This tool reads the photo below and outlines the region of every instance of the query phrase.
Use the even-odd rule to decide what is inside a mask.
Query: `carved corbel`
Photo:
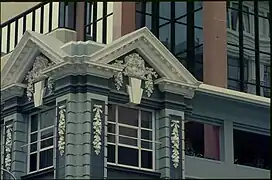
[[[114,64],[120,67],[124,67],[122,72],[118,72],[114,77],[115,84],[117,90],[120,90],[120,86],[121,88],[123,84],[123,75],[128,76],[129,80],[129,85],[127,85],[127,91],[129,95],[130,101],[132,103],[136,104],[140,104],[142,96],[143,90],[141,87],[142,81],[146,82],[145,83],[145,92],[149,98],[152,94],[154,90],[154,82],[153,78],[157,78],[157,73],[151,68],[145,67],[145,63],[138,53],[132,53],[124,58],[124,62],[119,60]]]
[[[44,82],[45,77],[42,74],[42,70],[51,66],[55,64],[51,62],[48,59],[42,55],[38,56],[37,56],[33,64],[33,66],[31,70],[28,73],[26,77],[27,83],[27,89],[26,93],[29,101],[31,101],[33,97],[34,99],[34,106],[37,107],[41,105],[42,105],[43,101],[44,89],[45,89]],[[53,88],[53,85],[51,81],[49,85],[52,91]]]

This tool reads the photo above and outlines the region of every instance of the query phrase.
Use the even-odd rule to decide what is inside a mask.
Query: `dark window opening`
[[[191,121],[185,123],[185,154],[189,156],[201,157],[202,158],[217,160],[220,160],[220,152],[219,142],[220,144],[219,134],[220,126],[206,125],[202,123],[200,123]],[[206,134],[210,134],[210,131],[212,131],[213,136],[216,136],[211,138],[207,137],[210,135],[205,136],[205,131],[209,132]],[[212,142],[205,142],[206,140]],[[217,148],[215,149],[210,149],[212,148]],[[215,146],[216,147],[211,147],[211,146]]]
[[[233,135],[234,141],[234,163],[237,164],[243,165],[260,168],[265,169],[270,169],[268,168],[272,166],[271,165],[270,159],[271,149],[269,145],[269,136],[262,135],[260,134],[243,131],[234,129]]]
[[[204,124],[193,122],[189,122],[185,123],[185,141],[186,155],[200,157],[204,157]]]

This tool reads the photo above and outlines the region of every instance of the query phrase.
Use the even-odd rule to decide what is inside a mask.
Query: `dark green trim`
[[[262,94],[260,92],[261,89],[260,88],[260,56],[259,39],[259,12],[258,8],[259,8],[258,4],[259,2],[258,0],[254,0],[254,25],[255,33],[254,37],[255,41],[255,62],[256,80],[256,94],[258,95]]]
[[[244,74],[244,63],[245,65],[244,58],[244,51],[243,46],[244,48],[243,41],[243,11],[242,13],[243,2],[241,1],[239,1],[238,5],[239,9],[238,13],[239,27],[239,52],[240,68],[240,91],[243,92],[244,92],[245,88],[244,84],[245,79]]]
[[[22,180],[27,179],[40,179],[40,177],[48,175],[52,173],[54,177],[54,169],[52,166],[52,168],[44,170],[39,171],[39,172],[26,175],[22,176],[21,178]]]
[[[142,177],[143,175],[151,178],[152,179],[160,178],[161,174],[162,173],[155,172],[151,172],[142,170],[132,169],[124,167],[117,166],[111,165],[107,165],[107,169],[110,170],[118,171],[122,172],[131,173],[137,174]],[[126,178],[127,180],[127,177],[123,177]],[[141,179],[143,178],[138,177]],[[110,178],[109,176],[108,178]]]

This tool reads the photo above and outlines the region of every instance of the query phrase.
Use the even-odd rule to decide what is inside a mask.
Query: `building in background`
[[[1,132],[6,132],[10,126],[14,130],[12,136],[19,143],[13,142],[11,171],[18,178],[43,178],[86,177],[99,178],[103,177],[170,178],[244,178],[248,177],[265,178],[269,177],[269,150],[268,139],[270,135],[269,111],[270,105],[270,67],[272,56],[271,33],[271,21],[272,3],[268,1],[240,2],[145,2],[134,3],[130,2],[65,3],[61,2],[42,3],[1,24],[1,53],[7,54],[1,57],[1,74],[6,82],[1,83],[1,92],[4,96],[2,107]],[[136,53],[145,61],[145,66],[154,69],[158,75],[153,94],[149,97],[145,93],[138,108],[129,105],[119,106],[133,101],[129,97],[134,93],[122,88],[118,92],[114,85],[111,72],[115,68],[107,63],[117,58],[121,60]],[[32,100],[28,101],[26,95],[18,85],[13,92],[20,97],[14,98],[7,92],[9,83],[29,83],[24,78],[33,65],[37,56],[64,67],[61,71],[66,72],[67,78],[49,68],[47,73],[58,77],[53,95],[48,95],[49,90],[45,90],[44,105],[37,109]],[[82,105],[82,109],[93,109],[95,105],[103,106],[101,113],[107,117],[107,130],[102,129],[102,133],[107,141],[102,140],[108,147],[98,155],[90,141],[96,138],[91,134],[89,141],[84,132],[88,133],[81,124],[87,116],[86,124],[95,119],[94,113],[87,114],[80,111]],[[82,69],[90,76],[84,76],[80,70],[73,73],[63,64],[63,60],[75,62],[81,55],[86,66],[94,59],[102,65],[102,70]],[[182,137],[178,151],[179,163],[176,167],[173,159],[170,132],[175,126],[169,127],[176,119],[180,120],[181,131],[177,134]],[[65,156],[60,155],[59,144],[54,140],[59,139],[58,123],[62,121],[60,116],[65,110],[66,114]],[[12,68],[21,57],[25,65],[17,78],[12,77]],[[126,111],[133,115],[138,124],[121,121],[128,118]],[[173,87],[167,87],[160,78],[172,79]],[[57,112],[57,121],[42,125],[45,118],[52,119]],[[86,152],[86,167],[82,157],[85,153],[84,142],[91,152]],[[151,125],[139,124],[143,119],[151,120]],[[122,158],[119,154],[136,154],[129,158]],[[129,74],[124,80],[124,84],[132,83]],[[174,70],[180,75],[180,79],[175,79]],[[49,79],[45,79],[45,86],[51,85]],[[73,127],[67,123],[75,119]],[[2,155],[7,156],[7,151],[3,148]],[[162,125],[159,119],[170,123]],[[32,118],[37,124],[32,128]],[[151,31],[144,29],[136,30],[145,26]],[[7,136],[1,135],[4,143]],[[82,90],[74,88],[82,85]],[[190,87],[188,91],[184,91],[184,87]],[[73,144],[73,140],[83,143]],[[182,123],[186,132],[182,132]],[[85,43],[79,41],[93,40]],[[125,48],[119,52],[118,47]],[[19,127],[20,122],[26,126]],[[26,30],[34,31],[25,34]],[[65,92],[64,87],[70,90]],[[91,67],[100,65],[88,65]]]

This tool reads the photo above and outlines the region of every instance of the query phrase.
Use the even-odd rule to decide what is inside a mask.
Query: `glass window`
[[[269,169],[270,165],[271,165],[271,161],[269,161],[270,157],[269,158],[271,150],[269,144],[269,136],[253,133],[240,130],[234,129],[233,135],[234,149],[234,163],[263,169]],[[255,148],[258,147],[260,148]]]
[[[160,2],[159,5],[159,16],[165,18],[170,19],[171,15],[171,2]]]
[[[54,144],[53,146],[54,134],[55,110],[54,109],[46,111],[39,113],[37,113],[31,116],[30,117],[30,122],[29,143],[29,150],[28,157],[29,172],[33,172],[41,170],[53,166],[53,150]]]
[[[133,168],[154,170],[155,168],[154,162],[155,158],[155,148],[153,130],[153,113],[149,111],[134,109],[126,107],[114,105],[109,105],[109,108],[113,109],[113,106],[118,114],[118,118],[116,121],[108,122],[108,163],[118,165],[125,166]],[[114,113],[110,113],[109,114],[109,119],[113,119],[115,118],[110,116],[115,116]],[[110,112],[113,110],[108,110]]]
[[[267,80],[270,76],[268,72],[265,70],[265,66],[270,66],[272,56],[270,50],[270,42],[271,40],[269,36],[271,32],[267,15],[269,8],[272,4],[270,3],[260,1],[258,3],[259,9],[254,9],[253,2],[250,6],[250,3],[243,3],[242,9],[239,10],[238,3],[231,2],[228,11],[228,15],[227,19],[229,22],[228,26],[232,31],[228,31],[228,62],[232,61],[232,57],[239,59],[238,66],[232,68],[229,62],[228,75],[229,83],[232,83],[232,85],[229,84],[229,88],[233,88],[233,80],[237,79],[237,84],[240,84],[241,82],[246,83],[242,86],[238,86],[240,91],[246,92],[262,96],[269,96],[269,87],[265,87],[268,85]],[[243,37],[239,37],[239,22],[238,13],[240,11],[242,11],[243,16],[241,20],[243,25]],[[236,72],[240,73],[240,72],[244,71],[244,77],[239,75],[236,79]],[[258,77],[256,73],[256,69],[261,70]],[[257,39],[258,41],[258,46],[255,45]],[[258,22],[254,21],[258,17]],[[255,28],[257,22],[258,28]],[[243,53],[243,57],[239,56]],[[243,66],[239,64],[243,62]],[[255,78],[260,77],[260,80]],[[233,33],[234,30],[237,33]]]
[[[187,3],[185,2],[175,2],[175,17],[178,18],[182,16],[186,15],[187,11]]]

